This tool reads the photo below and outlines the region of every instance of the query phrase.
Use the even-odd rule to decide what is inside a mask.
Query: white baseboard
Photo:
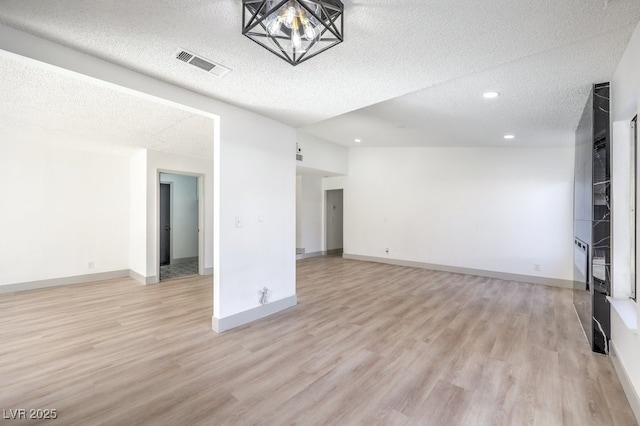
[[[499,279],[509,281],[513,281],[524,282],[568,289],[573,289],[573,281],[551,278],[516,274],[467,268],[434,264],[396,259],[350,254],[344,253],[343,258],[348,259],[357,260],[411,267],[441,271]]]
[[[152,276],[146,277],[132,270],[129,271],[129,276],[142,284],[148,285],[151,284],[158,284],[159,280],[156,276]],[[213,275],[213,267],[209,268],[204,268],[204,276]]]
[[[323,251],[317,251],[319,252],[314,252],[298,254],[296,256],[296,260],[300,260],[309,258],[325,256],[327,252]]]
[[[129,276],[137,281],[142,284],[148,285],[149,284],[155,284],[159,282],[159,281],[156,276],[152,276],[146,277],[132,270],[129,270]]]
[[[583,335],[588,346],[591,347],[591,344],[587,335],[587,334],[586,330],[585,330],[579,315],[576,308],[575,304],[572,304],[572,305],[574,312],[576,315],[577,320],[580,325],[581,330],[583,331]]]
[[[212,327],[218,334],[249,323],[274,314],[297,305],[297,296],[294,295],[289,297],[263,305],[223,318],[212,317]]]
[[[10,293],[38,289],[61,286],[82,284],[99,281],[117,278],[124,278],[130,276],[130,270],[118,270],[120,271],[115,271],[91,274],[74,276],[43,280],[34,281],[19,283],[4,285],[0,286],[0,294]]]
[[[82,284],[111,279],[129,277],[144,285],[160,283],[157,276],[144,276],[133,270],[119,270],[115,271],[59,278],[2,285],[0,285],[0,294],[12,293],[16,292],[40,289],[61,286]],[[204,268],[205,275],[213,275],[213,268]]]
[[[297,254],[296,256],[296,260],[300,260],[305,259],[317,257],[334,255],[338,255],[342,254],[342,249],[334,249],[326,251],[321,251],[306,253]]]
[[[635,416],[636,422],[640,425],[640,397],[633,386],[629,377],[618,355],[615,343],[612,339],[610,342],[610,356],[615,370],[623,388],[625,394]]]

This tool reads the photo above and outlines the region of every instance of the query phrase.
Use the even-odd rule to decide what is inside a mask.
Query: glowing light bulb
[[[297,17],[297,12],[295,7],[291,6],[289,7],[288,7],[284,15],[284,23],[287,28],[291,28],[293,27]]]
[[[307,40],[311,41],[316,37],[316,33],[314,29],[310,23],[309,20],[305,20],[304,22],[303,20],[303,25],[304,29],[305,37]]]
[[[269,34],[274,35],[278,34],[280,31],[282,22],[280,17],[277,17],[274,19],[268,24],[267,29],[268,30]]]
[[[316,37],[320,38],[324,30],[324,26],[320,23],[316,26],[315,26],[314,30]]]
[[[300,50],[302,45],[302,41],[300,33],[298,29],[294,28],[292,31],[291,39],[292,45],[293,46],[295,50]]]

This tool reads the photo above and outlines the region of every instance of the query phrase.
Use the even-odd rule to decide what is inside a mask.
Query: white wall
[[[147,227],[147,187],[146,183],[147,177],[147,150],[141,149],[130,158],[130,180],[129,184],[130,198],[129,224],[130,228],[129,253],[129,268],[139,280],[146,281],[147,273],[146,255]]]
[[[295,203],[296,189],[295,130],[255,114],[247,113],[229,113],[222,115],[220,144],[214,145],[215,194],[219,199],[218,204],[220,208],[214,233],[218,233],[220,248],[215,247],[217,262],[214,266],[214,282],[224,283],[219,288],[219,294],[214,294],[214,322],[253,309],[259,309],[259,290],[266,286],[271,292],[271,301],[288,300],[295,304],[295,226],[296,220]],[[241,227],[235,226],[239,219]],[[219,321],[219,326],[226,321]],[[224,324],[219,329],[227,328]]]
[[[344,146],[335,144],[302,132],[297,132],[297,143],[303,157],[303,161],[297,161],[297,165],[309,169],[326,172],[327,175],[344,175],[348,174],[349,161],[348,157],[349,149]]]
[[[631,271],[631,253],[632,233],[630,225],[631,215],[631,184],[630,180],[631,168],[630,119],[613,122],[611,129],[612,142],[611,147],[611,163],[612,185],[611,189],[612,221],[612,295],[619,298],[626,298],[630,297]]]
[[[69,149],[43,141],[20,140],[7,138],[0,129],[0,180],[3,184],[2,203],[0,210],[0,285],[13,284],[107,272],[129,270],[129,158],[122,156]],[[89,262],[93,262],[93,268],[89,268]]]
[[[213,185],[207,185],[206,198],[212,201],[213,216],[206,214],[207,221],[213,221],[213,236],[205,246],[205,259],[213,252],[214,280],[214,307],[213,326],[220,331],[272,313],[295,304],[295,179],[295,153],[296,133],[294,129],[253,113],[195,93],[12,28],[0,24],[0,49],[46,64],[56,70],[61,70],[104,85],[204,114],[212,118],[214,153]],[[146,259],[140,259],[138,250],[131,250],[130,263],[138,265],[143,263],[147,266],[141,275],[149,279],[149,273],[157,273],[157,203],[158,171],[183,172],[188,164],[173,155],[148,152],[146,195]],[[272,290],[271,304],[259,308],[257,292],[264,285]],[[234,228],[235,217],[244,218],[244,228]],[[125,217],[130,218],[139,214],[126,208]],[[127,160],[124,174],[136,167]],[[127,187],[125,202],[129,200]]]
[[[297,177],[297,181],[300,182],[298,205],[296,214],[297,232],[298,232],[297,239],[298,244],[297,247],[305,249],[305,253],[315,253],[323,251],[323,202],[322,177],[318,175],[302,175]]]
[[[349,177],[344,178],[344,252],[351,255],[370,256],[513,274],[572,280],[573,148],[357,148],[350,151]],[[540,271],[534,271],[534,264],[540,265]]]
[[[613,230],[612,234],[613,276],[612,284],[614,296],[624,299],[628,297],[631,280],[630,237],[631,231],[629,227],[631,199],[629,191],[630,147],[629,121],[638,113],[638,100],[640,96],[640,23],[635,30],[611,82],[612,158],[612,198]],[[640,344],[640,338],[636,330],[629,330],[619,316],[616,310],[612,309],[611,316],[611,331],[612,347],[621,370],[619,374],[623,383],[627,385],[625,390],[637,417],[640,419]],[[632,313],[635,309],[636,320],[640,320],[640,310],[635,302],[628,300]],[[640,188],[636,188],[636,198]]]
[[[159,182],[171,184],[172,193],[171,196],[171,212],[170,216],[171,228],[171,262],[181,259],[198,257],[198,197],[197,178],[193,176],[178,175],[161,173]]]
[[[339,176],[335,177],[327,177],[323,179],[322,186],[323,190],[344,189],[345,185],[345,182],[347,178],[346,176]]]
[[[344,146],[335,144],[305,133],[297,131],[297,143],[303,157],[303,161],[296,161],[298,175],[297,182],[296,227],[296,247],[305,249],[306,254],[326,251],[325,195],[323,188],[324,183],[323,176],[348,175],[349,161],[349,149]]]
[[[630,262],[631,233],[630,226],[631,201],[630,188],[630,173],[631,167],[630,148],[630,121],[638,112],[638,103],[640,79],[640,26],[635,31],[611,82],[612,158],[612,206],[613,284],[613,292],[616,297],[628,297],[631,277]]]

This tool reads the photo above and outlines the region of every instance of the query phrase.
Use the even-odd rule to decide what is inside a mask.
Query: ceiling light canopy
[[[306,60],[311,58],[343,41],[343,3],[339,0],[243,0],[243,34],[294,66]]]

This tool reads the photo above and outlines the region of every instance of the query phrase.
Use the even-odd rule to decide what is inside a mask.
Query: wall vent
[[[303,155],[301,154],[296,154],[296,160],[299,161],[303,161]]]
[[[204,58],[193,53],[183,49],[179,49],[175,54],[175,58],[182,62],[192,65],[218,77],[222,77],[231,71],[230,69],[222,65]]]

